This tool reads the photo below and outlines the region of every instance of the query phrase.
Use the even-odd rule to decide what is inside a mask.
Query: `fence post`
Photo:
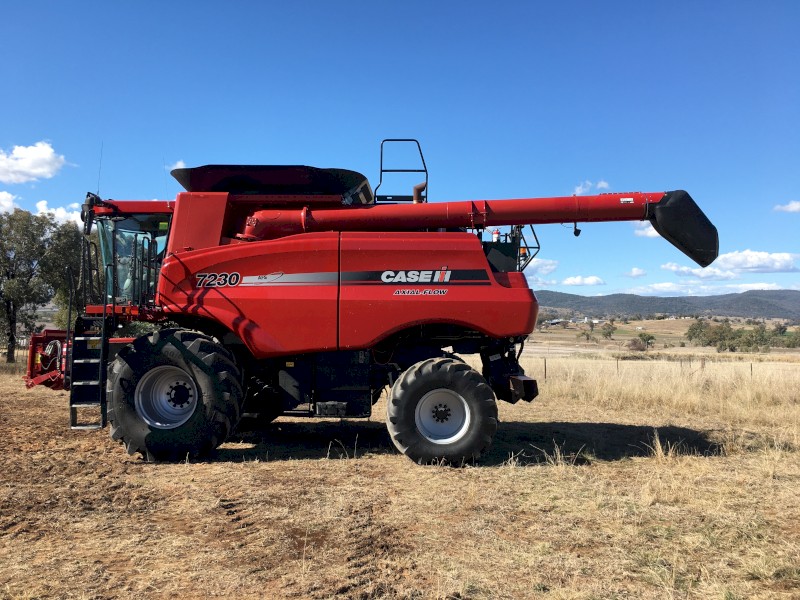
[[[543,358],[544,366],[544,380],[548,379],[547,378],[547,365],[546,358],[547,357]]]

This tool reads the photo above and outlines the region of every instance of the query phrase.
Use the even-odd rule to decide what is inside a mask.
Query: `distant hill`
[[[584,296],[544,290],[535,292],[541,307],[566,310],[589,316],[640,315],[662,314],[677,315],[707,315],[750,318],[771,318],[800,319],[800,291],[786,290],[757,290],[734,294],[711,296],[661,297],[640,296],[631,294],[614,294],[602,296]]]

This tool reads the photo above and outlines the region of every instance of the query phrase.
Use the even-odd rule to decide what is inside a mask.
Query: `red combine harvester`
[[[686,192],[612,193],[590,196],[427,203],[427,170],[420,150],[420,169],[385,169],[381,143],[381,181],[374,194],[365,176],[352,171],[295,166],[206,166],[172,171],[186,190],[173,201],[115,201],[88,194],[83,209],[85,235],[81,273],[73,296],[69,330],[47,330],[31,339],[26,384],[69,390],[71,427],[89,429],[111,425],[111,437],[149,460],[174,460],[205,455],[224,442],[243,414],[257,413],[266,421],[281,415],[320,417],[366,417],[388,385],[387,428],[396,447],[414,461],[444,460],[457,463],[475,458],[490,445],[497,426],[497,401],[531,401],[537,394],[537,381],[525,376],[518,362],[526,338],[534,330],[539,306],[522,273],[539,247],[532,226],[526,243],[524,226],[551,223],[579,222],[649,220],[660,234],[703,267],[718,257],[718,232]],[[385,173],[424,173],[425,181],[409,196],[377,196]],[[122,338],[135,321],[152,324],[150,334]],[[478,372],[457,357],[478,354],[483,368]]]

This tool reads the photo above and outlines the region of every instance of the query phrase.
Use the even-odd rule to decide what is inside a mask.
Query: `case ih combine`
[[[353,171],[295,166],[209,166],[172,171],[186,190],[173,201],[115,201],[88,194],[83,209],[85,239],[81,272],[73,296],[69,330],[46,330],[32,339],[26,384],[69,390],[71,427],[89,429],[110,425],[111,437],[149,460],[172,460],[205,455],[223,443],[244,413],[259,413],[266,421],[285,414],[318,417],[365,417],[388,385],[387,428],[396,447],[414,461],[444,460],[457,463],[475,458],[490,445],[497,426],[497,401],[530,401],[537,395],[537,382],[525,376],[517,361],[527,336],[533,331],[539,307],[522,271],[538,249],[525,243],[524,225],[559,223],[579,222],[649,220],[661,235],[703,267],[718,255],[717,231],[686,192],[612,193],[590,196],[428,203],[424,184],[416,186],[411,196],[377,196],[364,176]],[[153,324],[153,332],[137,337],[119,337],[136,320]],[[422,169],[385,169],[381,144],[381,174],[409,172],[428,174],[420,151]],[[457,356],[478,354],[483,368],[478,373]],[[503,235],[481,235],[507,225]],[[94,224],[99,243],[88,236]]]

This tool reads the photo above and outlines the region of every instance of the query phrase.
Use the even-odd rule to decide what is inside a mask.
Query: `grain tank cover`
[[[345,204],[372,204],[374,200],[372,190],[366,177],[360,173],[350,170],[330,168],[326,169],[299,165],[206,165],[201,167],[173,169],[170,174],[189,192],[226,192],[234,194],[249,194],[282,196],[291,195],[324,196],[341,195]]]

